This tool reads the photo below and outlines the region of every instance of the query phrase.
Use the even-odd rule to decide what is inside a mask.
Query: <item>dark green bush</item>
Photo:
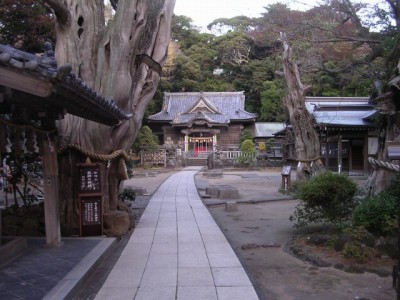
[[[128,187],[129,188],[124,188],[121,193],[118,194],[120,200],[124,202],[127,201],[134,201],[136,196],[135,193],[135,192],[132,188]]]
[[[350,217],[356,204],[354,196],[357,191],[357,185],[347,176],[330,172],[325,172],[318,176],[312,178],[308,181],[299,184],[296,196],[302,202],[296,208],[294,214],[290,216],[290,221],[295,222],[296,227],[306,226],[311,223],[316,223],[329,222],[336,223],[345,221]]]
[[[367,198],[356,207],[353,214],[353,221],[355,226],[362,226],[375,235],[386,235],[394,232],[398,228],[397,219],[399,211],[399,199],[398,201],[400,187],[399,189],[400,182],[399,177],[397,177],[386,190],[374,196]]]

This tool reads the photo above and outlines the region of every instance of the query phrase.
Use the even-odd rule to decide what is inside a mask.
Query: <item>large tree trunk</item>
[[[380,126],[377,161],[371,161],[373,169],[368,179],[368,183],[369,193],[372,195],[376,194],[384,190],[390,183],[396,173],[393,169],[386,166],[386,163],[392,163],[389,159],[388,155],[387,142],[390,141],[400,141],[400,116],[398,112],[400,108],[398,104],[400,97],[400,75],[391,80],[388,85],[390,89],[390,91],[373,99],[373,103],[380,113]],[[398,164],[397,160],[395,163]]]
[[[109,154],[116,150],[129,150],[140,128],[145,109],[155,92],[160,79],[161,68],[166,58],[166,53],[170,38],[171,22],[175,0],[126,0],[114,1],[118,6],[113,20],[106,26],[104,16],[104,2],[96,0],[42,0],[54,10],[56,17],[56,28],[57,42],[55,50],[58,66],[68,63],[72,65],[72,72],[76,74],[88,85],[107,98],[112,98],[125,112],[134,114],[133,118],[114,127],[110,127],[69,115],[61,122],[60,129],[64,144],[78,144],[85,150],[99,154]],[[77,202],[76,187],[73,170],[75,163],[83,159],[73,151],[60,156],[60,172],[64,181],[61,184],[61,205],[63,209],[64,223],[77,225]],[[118,158],[107,163],[106,178],[108,190],[109,205],[105,205],[111,210],[117,209],[117,187],[120,179],[117,175],[120,162]]]
[[[284,69],[284,73],[288,89],[288,94],[284,99],[284,103],[289,113],[290,121],[294,134],[296,158],[298,160],[297,173],[297,180],[303,180],[323,169],[323,165],[320,156],[320,143],[318,134],[314,127],[314,121],[312,117],[305,107],[305,98],[308,87],[304,87],[300,79],[300,75],[296,63],[292,61],[291,54],[291,49],[288,43],[285,33],[281,33],[280,39],[284,47],[283,61]]]

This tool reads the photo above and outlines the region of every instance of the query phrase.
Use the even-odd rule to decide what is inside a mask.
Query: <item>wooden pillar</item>
[[[364,174],[368,174],[369,173],[368,169],[369,165],[368,160],[369,150],[368,135],[368,131],[364,134],[364,138],[363,155],[363,170]]]
[[[342,136],[340,133],[338,136],[338,173],[341,173],[343,168],[342,151],[343,153],[342,148],[343,148],[342,145]]]
[[[187,153],[189,150],[189,138],[187,132],[185,135],[185,143],[184,141],[185,145],[185,152]]]
[[[329,148],[330,150],[329,143],[328,130],[326,130],[325,141],[326,145],[325,158],[325,168],[328,172],[329,168]]]
[[[43,152],[43,169],[44,191],[44,205],[45,219],[46,241],[47,246],[53,247],[57,247],[61,245],[60,219],[58,190],[58,175],[57,152],[55,147],[54,138],[50,133],[48,136],[43,138],[42,146]]]

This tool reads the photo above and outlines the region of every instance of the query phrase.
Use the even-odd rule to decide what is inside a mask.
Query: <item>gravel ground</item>
[[[222,178],[208,178],[200,172],[196,177],[196,183],[202,191],[207,185],[229,185],[238,189],[240,198],[235,200],[239,202],[237,211],[226,211],[224,204],[216,205],[219,201],[214,201],[209,210],[238,255],[263,298],[270,300],[277,299],[281,300],[300,299],[310,300],[364,299],[374,300],[389,299],[396,299],[391,277],[380,277],[375,274],[366,272],[362,274],[348,273],[333,267],[318,267],[297,258],[287,252],[285,246],[295,236],[299,233],[288,220],[289,216],[298,202],[294,200],[280,199],[281,195],[278,191],[282,182],[280,169],[270,169],[262,171],[251,171],[225,170]],[[155,177],[137,177],[125,182],[124,186],[138,187],[145,188],[148,194],[152,194],[164,180],[173,173],[180,170],[160,170]],[[135,207],[138,212],[142,211],[150,196],[137,196]],[[150,171],[143,170],[134,173],[145,173]],[[206,198],[205,203],[215,200]]]

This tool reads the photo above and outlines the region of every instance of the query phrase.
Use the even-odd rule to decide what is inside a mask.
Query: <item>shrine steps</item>
[[[207,158],[191,157],[193,158],[187,158],[187,166],[206,166],[207,164]]]

